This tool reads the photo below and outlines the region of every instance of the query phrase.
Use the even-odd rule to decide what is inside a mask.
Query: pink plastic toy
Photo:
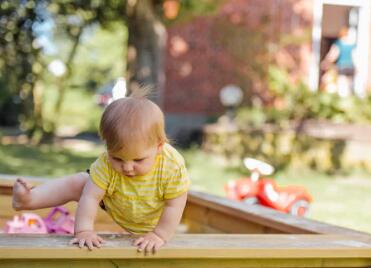
[[[74,232],[74,218],[70,216],[69,212],[66,208],[62,207],[54,207],[48,215],[44,220],[46,226],[49,233],[66,234],[73,234]]]
[[[74,218],[70,216],[69,211],[63,207],[54,207],[50,212],[44,220],[39,215],[32,213],[24,213],[19,216],[18,215],[14,216],[12,221],[8,221],[5,228],[4,233],[39,233],[44,234],[48,233],[65,234],[74,234]]]
[[[46,226],[42,218],[36,214],[32,213],[24,213],[19,217],[18,215],[14,216],[12,221],[8,221],[6,224],[5,231],[7,233],[39,233],[44,234],[48,233]]]

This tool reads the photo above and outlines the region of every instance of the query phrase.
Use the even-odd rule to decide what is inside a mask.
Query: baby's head
[[[144,91],[140,90],[133,95],[114,101],[106,108],[102,116],[100,124],[100,132],[101,138],[105,141],[110,160],[116,170],[128,176],[141,175],[145,174],[153,164],[156,156],[164,143],[168,141],[165,133],[164,122],[164,116],[160,108],[154,103],[146,98]]]

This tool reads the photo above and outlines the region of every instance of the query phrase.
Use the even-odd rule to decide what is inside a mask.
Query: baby
[[[101,245],[105,241],[94,232],[94,222],[98,206],[102,207],[126,232],[141,235],[133,242],[139,251],[155,252],[171,238],[181,218],[186,203],[188,187],[190,183],[182,156],[168,143],[164,128],[164,117],[162,112],[156,104],[146,98],[145,90],[141,89],[135,92],[131,96],[114,101],[105,110],[100,121],[100,135],[106,146],[106,152],[102,153],[86,173],[81,173],[48,182],[33,188],[23,179],[16,179],[13,190],[13,207],[17,210],[29,210],[56,206],[64,204],[70,201],[78,201],[75,225],[75,238],[70,242],[81,247],[87,246],[90,250]]]

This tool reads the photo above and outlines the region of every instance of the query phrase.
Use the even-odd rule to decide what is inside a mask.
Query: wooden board
[[[358,236],[370,236],[370,234],[354,230],[320,222],[302,217],[298,217],[276,211],[265,207],[254,205],[247,205],[243,203],[216,196],[201,192],[191,191],[188,197],[186,208],[184,215],[185,219],[189,219],[195,223],[199,223],[200,226],[208,226],[224,233],[276,233],[299,234],[343,234]]]
[[[86,267],[92,264],[94,268],[99,262],[99,267],[166,267],[170,265],[178,267],[308,267],[371,267],[371,241],[357,237],[336,235],[227,235],[223,234],[183,235],[178,235],[156,254],[145,255],[136,251],[131,244],[133,238],[125,235],[105,235],[107,242],[103,248],[92,251],[67,245],[70,237],[63,236],[11,235],[0,234],[0,259],[1,267],[58,267],[67,262],[75,267]]]

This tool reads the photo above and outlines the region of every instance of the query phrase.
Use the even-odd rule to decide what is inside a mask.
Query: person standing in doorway
[[[326,71],[329,71],[334,63],[337,74],[337,91],[340,96],[343,97],[349,96],[352,92],[353,86],[353,80],[355,72],[354,55],[356,44],[356,34],[354,29],[349,29],[348,27],[344,27],[340,30],[338,39],[334,43],[325,57],[321,64],[321,68]]]

